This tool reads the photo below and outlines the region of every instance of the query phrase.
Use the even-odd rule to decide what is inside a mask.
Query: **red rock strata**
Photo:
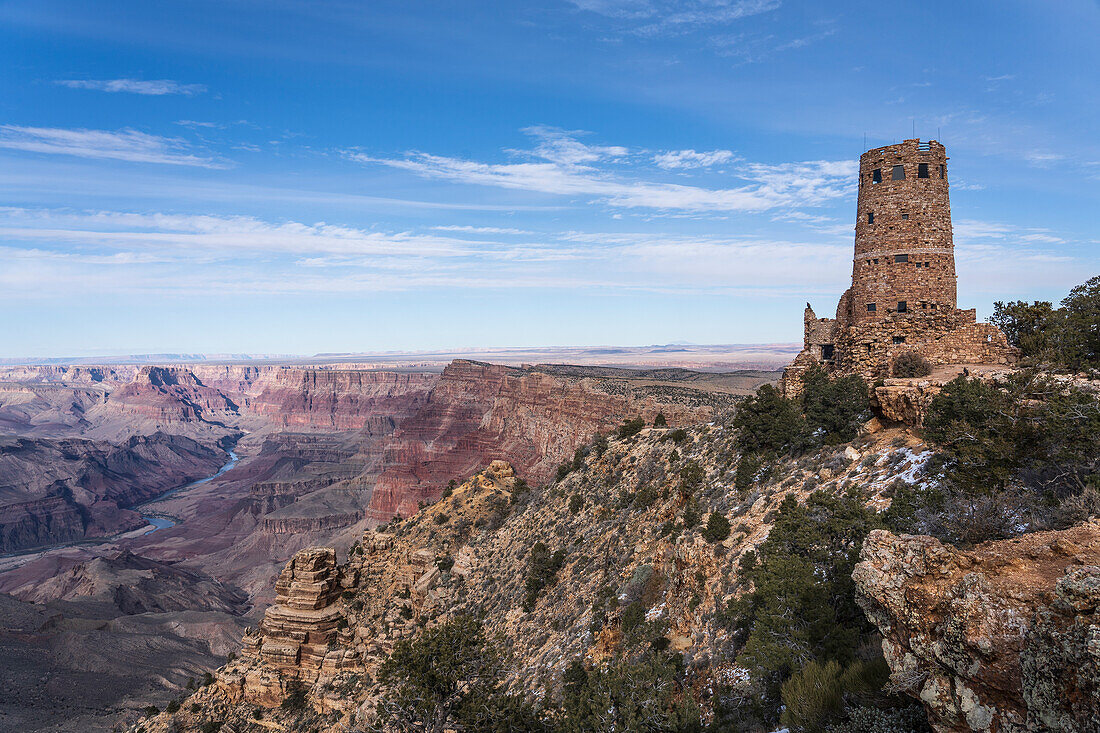
[[[384,447],[381,471],[366,515],[380,521],[415,512],[419,501],[436,499],[450,479],[464,480],[495,458],[508,459],[521,477],[533,482],[546,481],[555,467],[599,430],[605,431],[627,418],[640,416],[650,421],[661,411],[671,424],[686,424],[709,416],[709,408],[689,408],[595,391],[545,374],[501,366],[457,359],[446,368],[423,408],[400,425]]]
[[[107,403],[109,411],[129,414],[161,421],[175,421],[188,422],[219,417],[236,412],[237,406],[218,390],[204,384],[186,368],[151,366],[142,368],[134,380],[111,393]]]
[[[357,371],[291,369],[277,371],[265,378],[266,385],[260,394],[248,401],[252,414],[265,417],[284,427],[309,427],[342,430],[370,429],[373,434],[390,432],[395,420],[413,413],[426,402],[431,389],[439,377],[433,374]]]

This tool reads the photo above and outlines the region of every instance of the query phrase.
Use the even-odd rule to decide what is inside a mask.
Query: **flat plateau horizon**
[[[443,348],[439,349],[317,353],[312,355],[296,354],[241,354],[174,352],[62,356],[0,357],[0,366],[52,365],[57,366],[188,364],[277,364],[352,369],[413,369],[434,371],[457,359],[466,359],[518,366],[537,363],[565,363],[578,365],[629,368],[671,367],[708,371],[738,369],[780,369],[798,353],[801,344],[780,342],[761,344],[702,344],[682,343],[635,346],[606,345],[594,346],[544,346],[522,347],[500,346]]]

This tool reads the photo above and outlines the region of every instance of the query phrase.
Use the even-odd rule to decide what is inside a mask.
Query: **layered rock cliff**
[[[341,431],[364,430],[377,435],[388,433],[407,416],[413,414],[428,400],[428,396],[438,377],[433,374],[361,371],[286,369],[264,376],[262,391],[247,400],[248,411],[271,423],[286,428],[310,427]]]
[[[893,685],[922,701],[937,733],[1056,731],[1067,733],[1094,733],[1100,729],[1100,521],[1095,520],[1064,531],[1036,533],[1010,540],[985,543],[968,550],[955,549],[930,537],[873,532],[865,543],[855,575],[858,602],[883,635],[883,650],[891,668]]]
[[[521,475],[534,482],[545,481],[552,475],[554,468],[597,431],[608,429],[637,415],[651,422],[658,412],[663,412],[671,425],[691,424],[712,414],[711,406],[692,407],[600,391],[547,374],[458,359],[445,369],[423,408],[402,423],[384,446],[381,471],[372,495],[368,515],[380,521],[415,512],[419,502],[437,499],[449,480],[467,477],[494,457],[506,457]]]

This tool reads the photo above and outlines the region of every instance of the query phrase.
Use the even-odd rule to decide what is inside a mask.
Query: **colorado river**
[[[192,482],[169,491],[145,502],[136,505],[132,508],[139,511],[144,507],[164,500],[209,482],[220,476],[233,468],[238,461],[238,457],[234,450],[229,450],[229,461],[221,467],[215,474]],[[158,530],[173,526],[177,523],[175,519],[163,514],[142,514],[143,518],[151,525],[151,529],[142,534],[147,535]]]

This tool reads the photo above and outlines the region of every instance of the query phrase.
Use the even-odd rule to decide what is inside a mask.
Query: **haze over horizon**
[[[949,157],[960,304],[987,318],[993,300],[1057,300],[1100,270],[1095,212],[1100,209],[1100,156],[1095,71],[1100,61],[1100,4],[1088,1],[822,5],[774,0],[596,0],[479,4],[303,2],[155,4],[17,0],[0,4],[0,100],[0,357],[159,353],[313,354],[452,349],[459,345],[770,344],[800,341],[805,301],[827,316],[850,278],[856,161],[863,149],[914,136],[944,141]]]

